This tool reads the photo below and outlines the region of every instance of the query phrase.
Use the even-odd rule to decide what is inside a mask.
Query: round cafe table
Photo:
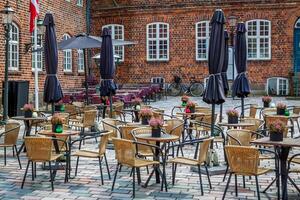
[[[149,143],[150,142],[155,142],[157,147],[163,149],[164,145],[163,147],[160,146],[160,143],[164,143],[164,144],[169,142],[176,141],[180,138],[179,137],[175,135],[165,134],[161,134],[161,137],[152,137],[152,134],[150,133],[146,133],[148,134],[139,134],[134,136],[137,138],[137,139],[145,141]],[[164,181],[164,177],[160,169],[159,170],[159,166],[154,166],[154,168],[147,180],[144,186],[147,187],[148,184],[153,175],[153,174],[155,171],[156,183],[160,183],[160,174],[162,178],[162,181]],[[159,149],[155,149],[153,160],[160,162],[159,161]],[[163,161],[164,163],[164,159],[162,159]],[[166,184],[166,181],[165,182]]]

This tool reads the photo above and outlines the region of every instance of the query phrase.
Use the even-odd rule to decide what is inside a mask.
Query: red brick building
[[[9,62],[9,80],[26,80],[30,81],[30,89],[31,93],[30,95],[32,98],[34,86],[34,71],[32,63],[34,57],[29,49],[30,49],[32,41],[31,35],[29,32],[29,1],[9,0],[9,4],[14,9],[15,14],[12,31],[13,36],[10,42],[10,48],[11,46],[10,54],[11,56]],[[46,1],[42,0],[40,3],[40,18],[43,19],[47,10],[53,13],[56,24],[56,28],[57,40],[59,41],[68,36],[73,36],[79,33],[86,32],[86,2],[83,0],[64,0]],[[59,51],[59,55],[58,76],[63,89],[67,89],[81,87],[84,79],[83,67],[82,59],[78,59],[78,54],[80,58],[82,58],[82,54],[76,50],[71,51]],[[0,50],[0,57],[2,58],[0,61],[0,82],[4,80],[5,48],[4,33],[4,29],[2,25],[0,25]],[[39,74],[39,87],[40,93],[42,93],[44,84],[45,76],[46,73],[44,67],[44,63],[42,53],[38,57],[38,62],[37,66],[41,70]],[[0,10],[3,9],[6,1],[2,0],[0,3]]]
[[[295,0],[270,0],[258,1],[235,0],[213,1],[175,0],[131,0],[93,0],[91,8],[91,33],[99,35],[104,25],[112,28],[116,39],[121,39],[137,41],[137,45],[130,47],[125,47],[125,53],[119,48],[116,53],[123,56],[124,61],[119,64],[117,77],[119,82],[149,82],[151,77],[164,77],[167,82],[171,82],[173,75],[180,73],[184,76],[195,75],[199,81],[208,76],[207,63],[207,53],[209,33],[209,26],[208,22],[216,8],[222,8],[226,17],[233,16],[246,23],[248,30],[247,36],[248,46],[248,71],[253,89],[264,89],[268,78],[277,76],[287,78],[291,81],[292,74],[300,71],[299,28],[296,23],[300,14],[300,2]],[[232,79],[232,63],[228,74]]]

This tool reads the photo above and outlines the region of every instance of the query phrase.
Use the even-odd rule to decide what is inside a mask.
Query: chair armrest
[[[21,125],[19,125],[16,127],[3,132],[0,134],[0,138],[4,135],[16,129],[20,128]]]
[[[260,138],[266,137],[264,135],[258,132],[252,131],[249,132],[252,134],[253,137],[253,135],[260,136]],[[258,138],[258,137],[257,136],[257,138]]]
[[[236,142],[241,146],[242,146],[241,142],[236,138],[232,136],[229,134],[227,134],[227,138],[228,137],[232,139]]]
[[[299,157],[300,155],[300,153],[296,154],[294,154],[288,161],[288,169],[289,171],[290,167],[292,161],[295,157]]]
[[[74,140],[71,142],[71,146],[75,143],[85,140],[93,139],[99,137],[103,136],[102,135],[102,133],[106,133],[109,131],[105,130],[103,131],[95,132],[90,132],[95,134],[93,135],[91,135],[91,134],[85,137],[81,137],[78,139]]]

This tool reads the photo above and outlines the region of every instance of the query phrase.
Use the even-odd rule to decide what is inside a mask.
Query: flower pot
[[[65,108],[64,105],[55,105],[55,111],[62,112],[66,109]]]
[[[269,108],[270,106],[270,102],[263,102],[264,109],[265,108]]]
[[[228,116],[228,124],[237,124],[238,122],[238,117],[236,116]]]
[[[277,115],[285,115],[285,109],[279,108],[277,108]]]
[[[182,101],[182,104],[181,104],[184,108],[187,104],[187,101]]]
[[[57,133],[62,133],[63,131],[63,125],[61,124],[56,124],[52,125],[52,132]]]
[[[32,117],[32,113],[34,112],[30,111],[24,111],[24,117],[27,118],[31,118]]]
[[[149,123],[149,122],[148,118],[142,117],[141,120],[141,124],[144,125],[148,125]]]
[[[283,133],[277,132],[270,132],[270,141],[283,141]]]
[[[161,135],[161,128],[152,128],[152,137],[160,137]]]

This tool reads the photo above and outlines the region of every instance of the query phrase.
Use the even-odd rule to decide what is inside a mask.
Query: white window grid
[[[169,24],[165,23],[157,22],[156,23],[152,23],[147,25],[147,61],[168,61],[169,59]]]
[[[247,41],[248,51],[247,56],[249,60],[270,60],[271,58],[271,22],[267,20],[257,19],[258,20],[253,20],[247,21],[246,25],[247,29]]]
[[[9,65],[8,69],[14,71],[20,70],[19,69],[19,30],[18,26],[14,23],[12,23],[10,33],[9,48],[8,52],[9,60]]]
[[[275,87],[276,91],[276,95],[279,95],[284,96],[289,94],[289,80],[287,78],[279,77],[272,77],[267,79],[266,91],[268,95],[270,95],[269,92],[269,86],[271,81],[276,81],[276,85]]]
[[[108,28],[111,32],[112,39],[120,40],[124,40],[124,27],[123,25],[115,24],[109,24],[104,26],[103,25],[102,30],[105,28]],[[114,55],[116,55],[120,57],[119,60],[119,62],[124,62],[124,46],[114,46]]]
[[[35,60],[35,53],[32,53],[32,69],[34,72],[36,64],[37,63],[37,65],[38,71],[42,71],[43,69],[43,55],[42,51],[36,52],[37,54],[37,62]],[[42,43],[42,37],[40,33],[40,31],[38,28],[37,38],[38,36],[37,41],[37,48],[41,48],[43,46]],[[34,44],[34,32],[32,35],[32,44]]]
[[[83,51],[84,50],[80,49],[76,52],[78,52],[78,72],[84,72],[84,56]]]
[[[196,60],[199,61],[208,60],[208,56],[209,40],[210,28],[209,21],[201,21],[197,23],[196,24]]]
[[[72,70],[72,50],[70,49],[66,49],[68,50],[64,50],[63,53],[64,57],[63,55],[63,68],[65,72],[71,72]],[[69,38],[71,37],[67,34],[64,34],[63,39],[64,40],[68,39]]]
[[[77,6],[81,6],[82,8],[83,4],[83,0],[77,0]]]

